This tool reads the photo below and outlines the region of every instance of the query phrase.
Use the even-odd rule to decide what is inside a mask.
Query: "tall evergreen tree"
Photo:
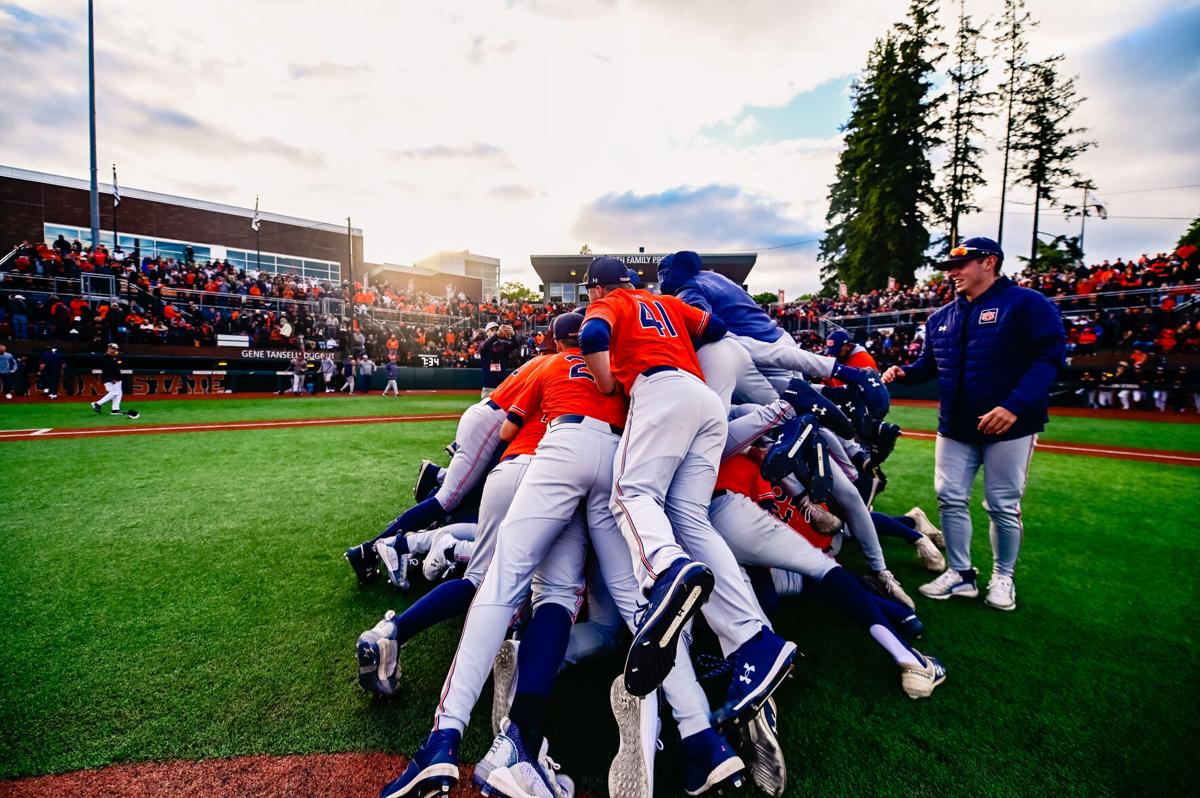
[[[846,139],[829,196],[828,227],[818,258],[827,264],[821,273],[828,289],[839,278],[854,292],[886,287],[888,276],[910,284],[917,268],[926,264],[930,238],[927,222],[943,213],[940,198],[934,188],[934,174],[927,153],[941,143],[942,121],[938,112],[943,96],[932,93],[931,78],[943,53],[935,11],[936,0],[912,0],[907,18],[874,45],[862,78],[854,85],[851,119],[844,128]]]
[[[1021,123],[1015,132],[1012,147],[1019,157],[1016,182],[1034,189],[1034,211],[1030,263],[1036,270],[1039,215],[1043,200],[1051,206],[1061,205],[1057,192],[1062,188],[1082,186],[1085,182],[1072,165],[1079,155],[1094,146],[1095,142],[1080,138],[1088,129],[1070,126],[1070,118],[1084,98],[1077,97],[1075,77],[1063,78],[1058,71],[1064,56],[1057,55],[1030,65],[1020,97],[1018,112]]]
[[[1023,78],[1028,67],[1027,58],[1027,32],[1037,24],[1025,10],[1024,0],[1005,0],[996,40],[997,54],[1003,58],[1005,70],[999,96],[1005,109],[1004,155],[1001,187],[999,220],[996,241],[1003,244],[1004,220],[1012,140],[1019,123],[1016,111],[1021,92],[1026,83]]]
[[[981,210],[974,202],[975,191],[987,183],[979,163],[985,149],[978,143],[983,139],[981,121],[995,113],[991,106],[995,94],[983,90],[982,82],[988,71],[986,62],[978,49],[983,33],[965,13],[965,1],[960,0],[959,19],[952,52],[954,64],[948,71],[950,99],[947,120],[949,152],[943,169],[944,187],[942,192],[947,212],[944,221],[948,230],[947,246],[954,247],[959,241],[959,221],[962,216]]]

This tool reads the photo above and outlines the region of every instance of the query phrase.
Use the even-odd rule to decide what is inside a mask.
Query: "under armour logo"
[[[938,329],[939,332],[943,332],[947,331],[948,327],[949,326],[942,324]]]
[[[873,377],[868,378],[868,384],[874,387],[878,387],[880,384],[878,380]]]
[[[739,681],[749,684],[753,683],[750,675],[756,671],[756,667],[748,663],[743,665],[743,674],[738,677]]]
[[[811,408],[813,412],[821,416],[825,415],[827,411],[824,407],[818,404],[814,403]]]

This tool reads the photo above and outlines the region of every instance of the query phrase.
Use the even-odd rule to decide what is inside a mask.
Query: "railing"
[[[1167,296],[1177,297],[1176,311],[1185,309],[1200,301],[1200,285],[1180,285],[1150,288],[1130,289],[1078,295],[1049,297],[1060,309],[1064,316],[1135,308],[1158,307]],[[869,334],[871,330],[923,323],[938,307],[928,307],[894,311],[883,311],[867,314],[838,316],[828,315],[820,318],[820,333],[826,338],[834,330],[864,330]]]

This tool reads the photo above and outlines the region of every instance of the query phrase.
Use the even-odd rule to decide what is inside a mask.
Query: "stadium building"
[[[538,289],[542,291],[543,301],[552,302],[587,302],[587,293],[582,284],[589,264],[593,258],[603,255],[614,257],[624,262],[630,268],[636,269],[647,287],[657,288],[657,266],[668,253],[650,254],[639,248],[639,252],[628,254],[602,253],[559,255],[531,255],[531,264],[542,283]],[[757,260],[757,253],[748,252],[744,253],[699,253],[706,269],[720,273],[744,287],[749,274]]]
[[[137,257],[167,257],[183,260],[189,246],[195,261],[224,260],[241,268],[300,275],[335,282],[360,278],[364,269],[362,229],[260,211],[260,229],[256,235],[251,225],[255,210],[120,186],[121,201],[114,214],[112,186],[100,183],[100,241],[112,249],[115,231],[120,248]],[[86,180],[0,166],[0,242],[6,249],[24,240],[52,242],[61,234],[69,241],[79,239],[86,247],[90,242],[90,185]]]

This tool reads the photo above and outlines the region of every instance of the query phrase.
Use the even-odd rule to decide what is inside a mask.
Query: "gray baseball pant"
[[[952,569],[965,570],[971,568],[970,548],[972,529],[969,507],[972,484],[980,467],[984,472],[984,507],[990,517],[989,532],[994,558],[994,574],[1012,577],[1023,536],[1020,502],[1025,489],[1029,464],[1036,444],[1036,435],[984,444],[969,444],[938,434],[935,447],[935,488],[938,498],[942,528],[946,541],[948,563]]]

